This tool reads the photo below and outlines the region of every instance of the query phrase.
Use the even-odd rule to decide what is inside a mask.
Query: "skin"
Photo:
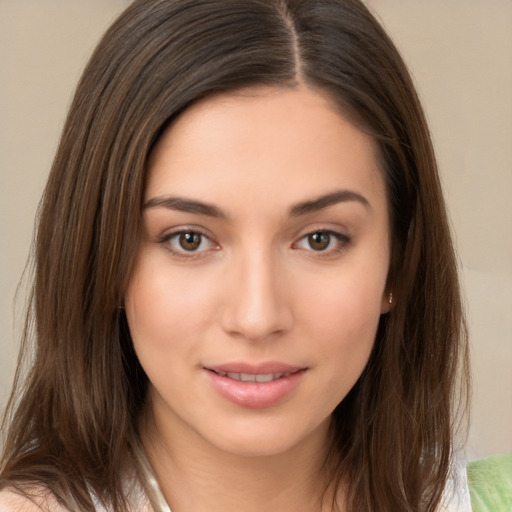
[[[126,312],[137,355],[150,380],[148,411],[141,428],[143,441],[166,499],[175,511],[321,510],[319,499],[326,483],[320,469],[327,448],[326,438],[332,411],[354,385],[364,368],[372,348],[380,315],[389,312],[387,280],[390,250],[389,220],[385,186],[373,141],[340,114],[325,95],[302,86],[291,89],[260,88],[209,97],[190,108],[164,133],[151,158],[143,208],[144,235],[125,298]],[[224,398],[212,384],[211,366],[243,362],[257,365],[271,361],[301,368],[297,386],[270,407],[247,408]],[[191,206],[177,197],[214,207],[214,212]]]

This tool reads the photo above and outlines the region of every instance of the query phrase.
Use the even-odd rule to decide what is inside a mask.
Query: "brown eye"
[[[187,257],[198,256],[202,254],[218,248],[216,244],[206,235],[198,231],[193,231],[184,230],[164,235],[159,241],[165,249],[178,256]]]
[[[321,230],[311,232],[305,235],[292,245],[296,248],[319,254],[323,256],[335,256],[340,253],[350,245],[351,240],[347,235],[330,230],[320,231]]]
[[[309,246],[315,251],[322,251],[328,248],[330,244],[331,240],[331,235],[327,233],[323,232],[317,232],[311,234],[307,236]]]
[[[200,247],[202,239],[202,235],[198,233],[190,232],[184,232],[179,234],[178,242],[180,247],[185,251],[196,251]]]

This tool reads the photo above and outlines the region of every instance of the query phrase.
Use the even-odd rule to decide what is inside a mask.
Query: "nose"
[[[249,251],[250,253],[231,262],[226,283],[224,307],[222,314],[222,328],[231,335],[251,341],[263,341],[291,330],[293,319],[291,303],[287,299],[288,291],[286,281],[275,260],[269,252],[261,251]]]

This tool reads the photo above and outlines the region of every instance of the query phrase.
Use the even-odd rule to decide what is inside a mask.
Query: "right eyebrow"
[[[298,216],[322,210],[337,203],[353,201],[360,203],[366,208],[371,210],[371,206],[369,202],[365,197],[358,193],[350,190],[339,190],[314,199],[299,203],[290,209],[290,216]]]
[[[171,196],[158,196],[150,199],[143,205],[143,209],[162,207],[173,210],[208,216],[221,219],[226,219],[227,215],[216,206],[206,203],[181,197]]]

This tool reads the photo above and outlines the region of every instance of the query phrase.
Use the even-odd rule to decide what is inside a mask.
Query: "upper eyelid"
[[[351,240],[352,237],[348,235],[332,229],[314,229],[316,230],[309,231],[299,236],[294,243],[296,243],[311,235],[318,233],[324,233],[333,236],[339,240],[343,240],[347,242]]]
[[[301,235],[299,236],[307,236],[311,234],[323,232],[321,233],[328,233],[341,236],[348,236],[347,234],[342,231],[344,230],[328,227],[316,227],[312,229],[309,229],[306,231]]]
[[[183,233],[196,233],[201,235],[213,241],[215,238],[209,231],[197,226],[191,225],[187,225],[183,226],[179,226],[174,228],[169,228],[163,231],[159,238],[162,239],[167,238],[167,239],[178,234]]]
[[[347,238],[347,239],[352,238],[349,229],[338,225],[339,226],[334,227],[328,223],[324,224],[320,223],[314,226],[301,229],[296,232],[294,238],[298,240],[309,235],[320,232],[329,233],[340,237]]]
[[[331,234],[337,237],[349,240],[352,239],[352,235],[348,233],[348,229],[340,227],[333,227],[320,223],[318,225],[298,230],[292,235],[293,243],[294,243],[312,234],[320,232]],[[158,240],[163,240],[168,239],[180,233],[197,233],[207,238],[216,244],[218,244],[217,237],[209,230],[193,224],[188,225],[181,225],[163,230],[162,234],[158,236]]]

